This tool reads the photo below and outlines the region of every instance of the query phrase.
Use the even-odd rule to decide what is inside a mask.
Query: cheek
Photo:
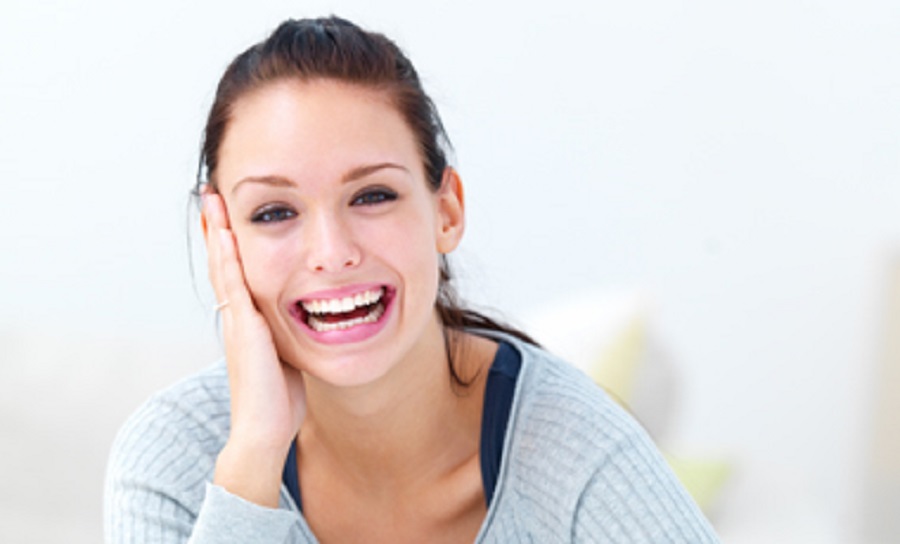
[[[406,287],[416,299],[433,302],[436,294],[439,276],[439,256],[433,234],[427,227],[423,228],[428,222],[420,219],[405,226],[392,239],[392,252],[400,267],[406,270],[407,280],[412,283]]]
[[[290,255],[283,247],[287,244],[264,238],[236,233],[237,241],[245,279],[252,296],[257,304],[264,307],[277,302],[278,295],[282,290],[291,270]]]

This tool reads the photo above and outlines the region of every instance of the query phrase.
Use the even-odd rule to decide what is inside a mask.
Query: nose
[[[332,214],[321,213],[313,217],[309,217],[305,226],[305,235],[302,243],[307,251],[307,265],[310,270],[317,272],[335,272],[354,267],[360,263],[361,253],[353,237],[351,230],[340,218]]]

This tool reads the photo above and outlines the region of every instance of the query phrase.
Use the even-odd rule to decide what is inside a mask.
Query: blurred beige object
[[[665,455],[667,461],[684,486],[703,511],[708,515],[713,511],[715,501],[732,472],[732,466],[730,462],[721,459],[709,458],[676,457],[671,455]]]
[[[545,347],[578,367],[606,390],[639,420],[658,444],[663,447],[676,413],[679,388],[677,372],[653,336],[648,317],[650,306],[647,296],[639,291],[582,293],[570,300],[560,302],[542,309],[526,322],[528,329]],[[708,515],[713,511],[715,501],[732,470],[731,464],[723,459],[666,455],[667,460],[679,479],[698,504]]]
[[[604,352],[600,353],[598,359],[586,369],[588,373],[596,383],[600,384],[621,401],[626,402],[630,401],[634,388],[634,384],[640,362],[643,358],[646,343],[643,319],[634,317],[630,324],[625,325],[616,338]]]
[[[864,488],[863,528],[866,541],[875,543],[900,541],[900,446],[900,255],[894,255],[888,264],[887,283],[884,312],[883,346],[881,350],[880,364],[876,371],[871,430],[868,447],[868,455]]]

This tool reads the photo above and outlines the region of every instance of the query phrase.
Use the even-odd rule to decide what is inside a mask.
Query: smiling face
[[[226,206],[248,286],[256,304],[270,325],[280,355],[286,362],[327,383],[340,386],[360,385],[378,379],[402,362],[441,356],[443,348],[441,327],[434,308],[439,276],[439,255],[454,250],[463,232],[462,192],[454,172],[447,170],[441,189],[434,193],[428,186],[416,140],[385,92],[328,80],[284,81],[269,84],[237,100],[220,149],[215,179]]]

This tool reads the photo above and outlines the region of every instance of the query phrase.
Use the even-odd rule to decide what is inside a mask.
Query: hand
[[[214,482],[236,495],[265,506],[277,507],[282,472],[289,447],[299,431],[306,412],[305,388],[300,371],[280,361],[268,323],[256,307],[246,283],[234,236],[230,229],[223,199],[217,194],[207,191],[203,196],[203,224],[208,256],[210,279],[218,300],[225,305],[220,309],[222,322],[231,396],[231,434],[217,461]]]

